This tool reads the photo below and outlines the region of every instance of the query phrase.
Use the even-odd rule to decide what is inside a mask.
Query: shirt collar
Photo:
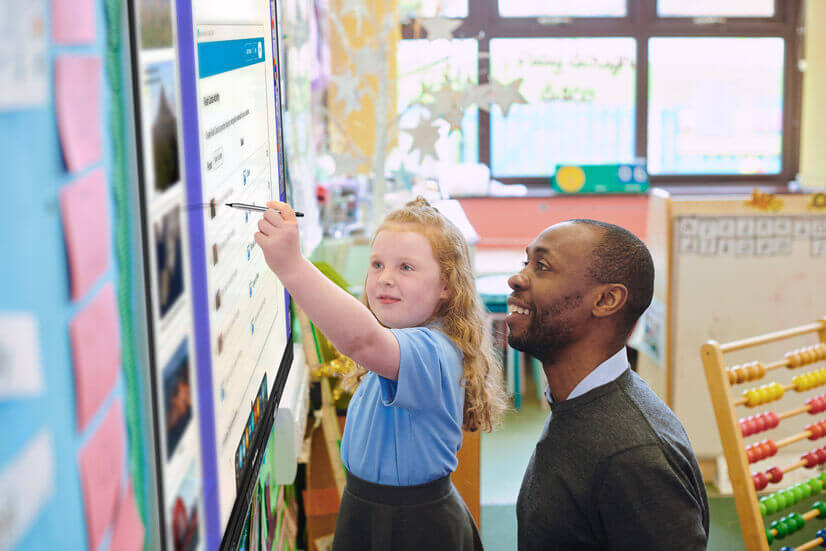
[[[566,399],[572,399],[582,395],[599,386],[609,383],[616,379],[628,368],[627,353],[626,348],[622,347],[619,351],[598,366],[582,379],[575,387]],[[546,386],[545,396],[549,404],[554,402],[549,386]]]

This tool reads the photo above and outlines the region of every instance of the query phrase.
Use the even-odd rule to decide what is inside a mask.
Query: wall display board
[[[777,195],[772,202],[756,203],[750,195],[719,197],[686,196],[674,197],[656,189],[650,198],[647,239],[655,264],[655,305],[642,318],[648,345],[640,348],[639,372],[676,413],[683,423],[696,453],[701,458],[714,459],[723,453],[714,422],[714,415],[700,359],[700,347],[708,340],[727,342],[803,324],[826,316],[826,296],[822,291],[826,285],[826,212],[811,195]],[[725,358],[731,365],[752,360],[768,361],[776,356],[782,357],[788,347],[800,347],[813,344],[803,338],[761,348],[759,359],[736,351]],[[785,370],[775,376],[779,383],[788,384],[795,373]],[[806,441],[788,448],[791,453],[806,449]],[[759,407],[749,414],[761,413]]]
[[[269,269],[253,239],[260,215],[228,208],[226,202],[262,203],[285,196],[277,54],[274,49],[275,7],[269,0],[242,0],[230,3],[213,0],[133,0],[129,5],[132,42],[132,61],[145,274],[161,536],[166,549],[212,549],[234,545],[241,512],[246,510],[277,402],[291,360],[289,302],[282,285]]]

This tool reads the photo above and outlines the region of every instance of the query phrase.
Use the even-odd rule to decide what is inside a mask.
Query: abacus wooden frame
[[[815,323],[723,344],[710,340],[701,347],[701,354],[712,403],[734,494],[735,503],[746,548],[750,551],[769,551],[762,517],[760,513],[757,496],[752,479],[743,439],[726,370],[723,354],[810,333],[817,333],[821,343],[826,343],[826,316]]]

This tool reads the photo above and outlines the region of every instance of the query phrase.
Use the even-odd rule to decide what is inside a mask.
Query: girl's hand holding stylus
[[[271,201],[266,204],[269,208],[258,222],[258,231],[254,237],[255,241],[261,248],[268,266],[283,280],[291,268],[296,267],[302,259],[300,249],[297,219],[295,213],[291,207],[285,203],[277,201]]]

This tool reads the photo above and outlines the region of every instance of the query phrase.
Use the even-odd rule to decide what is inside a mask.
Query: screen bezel
[[[220,541],[220,549],[232,550],[236,549],[243,531],[243,525],[279,402],[293,359],[290,298],[285,289],[286,343],[262,418],[254,433],[248,457],[226,526],[220,526],[216,493],[212,504],[206,503],[208,482],[204,470],[204,435],[198,418],[201,445],[198,458],[201,462],[201,492],[205,546],[212,550]],[[151,244],[147,189],[148,182],[144,164],[143,103],[141,92],[139,0],[126,0],[133,112],[136,182],[139,200],[138,210],[142,255],[147,256]],[[156,329],[152,319],[153,305],[151,264],[145,257],[143,264],[146,336],[152,417],[159,540],[163,551],[172,548],[167,538],[166,498],[164,488],[164,457],[162,445],[160,397],[158,391],[162,368],[156,356]],[[192,38],[192,0],[170,0],[170,10],[175,17],[175,39],[173,43],[181,111],[178,129],[182,145],[180,163],[185,186],[200,165],[187,162],[193,151],[200,157],[198,136],[186,136],[185,110],[193,108],[197,101],[194,82],[184,83],[181,65],[182,54],[194,57],[195,44]],[[277,6],[275,0],[260,0],[267,2],[270,15],[273,64],[275,133],[278,167],[277,171],[279,198],[284,202],[287,189],[285,168],[286,158],[283,141],[280,69],[282,65],[278,47]],[[199,359],[198,331],[194,335],[199,408],[203,408],[201,386],[212,382],[203,380]],[[191,292],[193,324],[200,317],[193,311],[200,305],[194,287]],[[190,247],[189,265],[192,279],[196,277],[193,258],[197,253]],[[189,223],[193,217],[188,209],[184,209]],[[209,414],[215,417],[211,397]],[[189,97],[183,93],[191,87]]]

